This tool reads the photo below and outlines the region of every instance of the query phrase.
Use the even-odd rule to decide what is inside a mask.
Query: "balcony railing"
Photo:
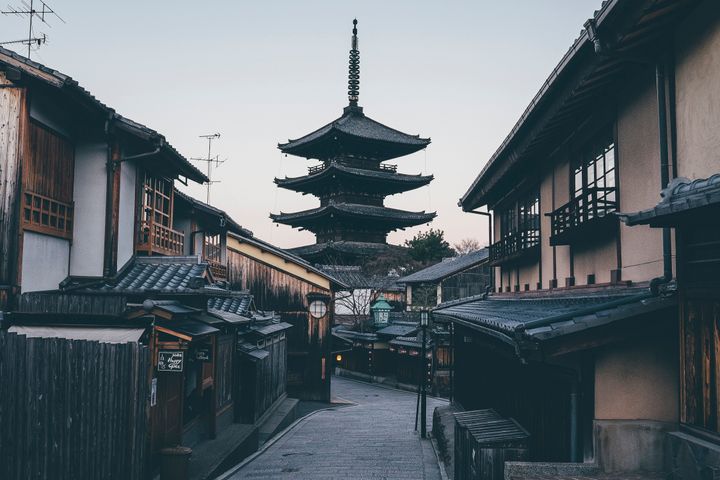
[[[540,239],[539,230],[526,230],[509,234],[506,237],[490,246],[489,260],[491,265],[496,265],[507,262],[516,260],[525,259],[539,253]]]
[[[138,237],[137,250],[149,254],[157,254],[171,256],[180,256],[184,254],[184,234],[162,225],[154,223],[145,223],[140,226]]]
[[[611,213],[617,210],[616,193],[616,188],[593,188],[547,215],[551,217],[551,232],[550,245],[568,245],[580,238],[585,238],[589,235],[604,231],[615,231],[607,228],[613,224],[617,223],[617,217]]]
[[[394,173],[396,173],[398,168],[397,164],[380,164],[377,166],[377,170]],[[322,163],[324,164],[315,165],[308,168],[308,174],[313,175],[321,172],[327,168],[329,164]],[[375,169],[374,167],[370,169]]]

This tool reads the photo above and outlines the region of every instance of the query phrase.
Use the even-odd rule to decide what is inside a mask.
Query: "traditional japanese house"
[[[0,184],[0,290],[3,309],[13,306],[18,293],[56,289],[65,278],[110,277],[136,253],[142,255],[182,255],[184,246],[184,237],[172,227],[173,180],[204,182],[208,179],[172,147],[161,134],[119,115],[94,97],[70,77],[0,47],[0,169],[4,172]]]
[[[460,201],[466,212],[485,206],[493,211],[495,236],[489,257],[495,273],[495,293],[486,297],[458,300],[439,305],[433,316],[453,323],[455,355],[455,399],[466,408],[495,408],[502,415],[515,417],[531,434],[530,455],[534,460],[588,462],[608,472],[659,471],[671,466],[675,478],[698,478],[717,468],[717,458],[700,454],[700,447],[717,452],[716,399],[713,395],[712,362],[701,363],[700,347],[712,359],[718,342],[698,327],[712,325],[711,293],[694,303],[690,279],[680,307],[685,329],[678,329],[678,298],[672,283],[675,247],[669,232],[621,224],[614,213],[643,211],[655,207],[657,194],[676,174],[703,180],[718,171],[717,142],[719,83],[720,11],[712,1],[617,1],[605,2],[585,24],[585,28]],[[683,238],[678,227],[678,253],[681,286],[683,268],[702,270],[712,264],[712,224],[705,232]],[[676,439],[671,465],[664,447],[670,439]],[[685,185],[667,194],[671,197],[694,188]],[[669,201],[662,208],[676,209],[683,201]],[[691,456],[696,464],[711,463],[683,469]]]
[[[349,102],[341,117],[307,135],[278,146],[282,153],[317,160],[321,163],[310,167],[306,176],[274,180],[279,187],[319,197],[320,207],[298,212],[271,214],[273,221],[313,232],[317,236],[315,244],[292,249],[291,252],[314,263],[347,264],[360,264],[365,257],[389,254],[394,248],[386,243],[387,234],[392,231],[428,223],[435,217],[435,213],[405,211],[383,206],[385,197],[415,189],[431,183],[432,176],[399,174],[396,166],[383,163],[389,160],[416,152],[426,147],[431,140],[399,132],[367,117],[358,103],[359,97],[359,51],[356,24],[355,20],[351,45],[348,88]]]
[[[401,278],[397,282],[405,285],[407,310],[413,310],[431,308],[443,302],[483,294],[488,288],[492,288],[492,280],[491,269],[488,263],[488,249],[482,249],[475,252],[444,259],[440,262]]]
[[[255,237],[252,232],[242,227],[224,211],[176,191],[175,219],[178,230],[193,238],[186,247],[186,253],[200,255],[212,268],[214,279],[216,273],[234,290],[246,291],[251,294],[258,309],[273,312],[284,322],[294,327],[287,334],[288,370],[283,375],[287,377],[288,395],[299,398],[326,401],[330,400],[331,347],[330,330],[332,324],[334,295],[337,290],[348,288],[334,278],[300,258]],[[256,354],[244,346],[250,357]],[[263,357],[255,361],[267,362]]]

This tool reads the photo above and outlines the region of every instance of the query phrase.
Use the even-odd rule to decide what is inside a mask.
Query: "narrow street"
[[[414,422],[416,395],[410,393],[336,377],[332,378],[333,400],[346,401],[356,404],[316,412],[298,423],[293,429],[253,460],[229,478],[233,479],[280,478],[305,479],[441,479],[435,455],[429,441],[421,441],[419,434],[414,431]],[[428,397],[427,415],[429,432],[433,409],[445,401]]]

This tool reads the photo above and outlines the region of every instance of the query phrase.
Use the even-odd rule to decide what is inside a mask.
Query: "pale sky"
[[[451,244],[469,236],[487,242],[486,218],[461,212],[456,203],[510,130],[541,85],[579,33],[585,20],[600,6],[600,0],[430,1],[411,0],[317,1],[124,1],[46,0],[67,23],[51,18],[51,27],[36,23],[35,34],[47,33],[49,42],[31,55],[33,59],[69,75],[119,113],[159,131],[186,157],[206,156],[207,144],[199,135],[220,132],[213,151],[226,161],[216,172],[211,201],[261,238],[284,248],[315,242],[312,234],[272,224],[269,212],[289,212],[318,206],[316,198],[275,188],[273,177],[303,175],[314,161],[281,156],[276,143],[303,136],[338,117],[347,103],[347,65],[353,17],[358,19],[361,59],[360,104],[369,117],[405,132],[433,138],[428,150],[395,160],[401,173],[431,173],[436,176],[430,186],[387,198],[387,206],[416,211],[438,211],[431,227],[442,229]],[[0,41],[20,39],[27,34],[27,20],[0,15]],[[391,243],[400,243],[428,227],[424,225],[390,234]],[[187,191],[204,201],[205,188],[195,185]],[[19,7],[20,0],[3,0]],[[10,47],[26,55],[24,47]]]

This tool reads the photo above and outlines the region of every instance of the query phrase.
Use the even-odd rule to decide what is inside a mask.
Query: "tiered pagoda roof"
[[[382,193],[390,195],[412,190],[427,185],[434,179],[434,175],[411,175],[398,173],[391,167],[381,165],[381,169],[375,170],[351,167],[331,160],[327,166],[323,164],[309,168],[309,174],[301,177],[287,177],[283,179],[276,178],[275,182],[279,187],[307,194],[320,195],[326,188],[328,180],[335,179],[339,181],[356,182],[363,182],[364,190],[375,193]]]
[[[362,257],[393,250],[385,241],[389,232],[430,222],[437,214],[394,209],[383,206],[385,196],[409,191],[429,184],[434,179],[433,175],[410,175],[398,173],[396,165],[387,165],[382,162],[422,150],[430,143],[430,139],[404,133],[389,127],[366,116],[358,104],[359,90],[359,55],[356,22],[354,21],[348,84],[349,103],[339,118],[304,136],[277,146],[283,153],[321,161],[321,164],[309,168],[308,175],[291,178],[276,178],[275,182],[279,187],[319,197],[320,207],[292,213],[270,214],[273,221],[316,233],[316,244],[295,249],[294,253],[313,261],[322,261],[324,255],[354,261]]]
[[[348,155],[373,159],[378,161],[382,161],[414,153],[426,147],[431,143],[430,139],[404,133],[386,126],[366,116],[363,112],[363,108],[356,105],[351,105],[344,108],[342,116],[317,130],[302,137],[277,146],[284,153],[303,157],[324,160],[343,155]]]

